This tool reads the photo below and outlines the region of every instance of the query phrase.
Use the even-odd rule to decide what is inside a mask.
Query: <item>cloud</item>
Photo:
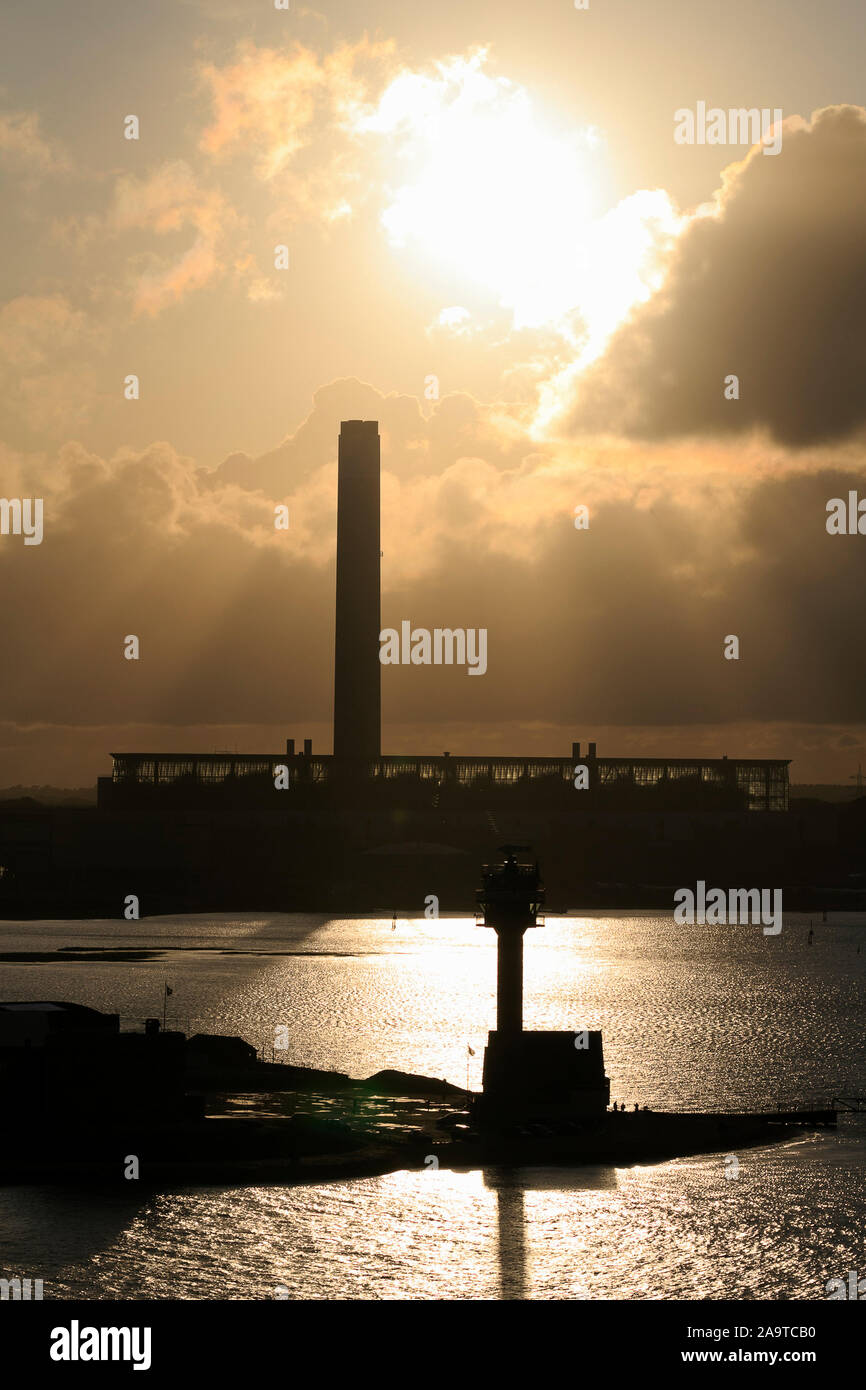
[[[134,312],[154,316],[192,291],[202,288],[226,273],[234,257],[238,257],[237,241],[240,231],[240,219],[226,198],[219,190],[203,187],[186,163],[179,160],[166,163],[144,178],[126,174],[117,180],[110,224],[118,233],[143,228],[163,237],[191,230],[195,238],[179,255],[157,263],[137,278],[134,295]],[[242,270],[251,266],[251,258],[237,262]]]
[[[230,196],[219,187],[200,179],[184,159],[167,161],[142,175],[123,174],[115,178],[111,203],[105,212],[54,218],[50,230],[52,239],[77,252],[92,251],[97,243],[104,248],[108,237],[130,239],[137,232],[150,233],[169,249],[137,249],[127,252],[126,267],[119,277],[132,301],[133,314],[155,317],[196,291],[215,285],[227,277],[244,289],[249,300],[258,301],[279,297],[280,291],[272,279],[262,274],[249,246],[248,219],[237,210]]]
[[[278,185],[285,204],[280,216],[317,216],[329,222],[350,212],[353,195],[363,188],[352,149],[352,133],[360,115],[384,81],[395,48],[391,41],[373,42],[365,37],[353,44],[342,43],[322,58],[298,42],[284,50],[256,46],[251,40],[240,45],[232,61],[222,66],[203,64],[199,75],[211,98],[212,116],[200,139],[200,149],[217,160],[252,152],[257,178]]]
[[[47,140],[40,131],[40,119],[37,113],[25,111],[0,112],[0,156],[7,165],[20,168],[33,177],[60,172],[68,168],[68,161],[53,141]]]
[[[231,277],[254,303],[280,298],[284,288],[260,268],[250,248],[249,217],[239,210],[242,202],[234,177],[227,179],[221,165],[232,155],[252,156],[255,176],[271,186],[266,227],[284,231],[286,224],[303,217],[325,222],[336,221],[352,212],[346,193],[353,184],[363,186],[354,161],[350,130],[357,109],[375,89],[374,71],[387,61],[393,45],[362,40],[354,45],[343,44],[322,58],[297,43],[287,51],[259,48],[249,41],[240,46],[234,59],[222,67],[204,63],[199,74],[212,102],[211,118],[200,138],[199,149],[213,158],[209,175],[199,176],[184,159],[169,160],[143,175],[123,174],[116,180],[112,207],[104,217],[54,219],[54,236],[80,248],[91,246],[99,234],[147,231],[169,244],[171,252],[139,251],[132,259],[136,270],[133,292],[133,313],[154,317],[193,293]],[[302,152],[311,155],[306,164],[297,162]]]
[[[713,205],[697,212],[679,239],[664,285],[614,336],[602,358],[584,372],[568,371],[550,384],[544,398],[545,414],[567,432],[606,431],[647,439],[738,434],[757,428],[795,448],[854,435],[866,424],[866,220],[866,109],[841,105],[816,112],[810,122],[786,120],[782,153],[770,159],[754,148],[743,161],[728,167]],[[739,377],[740,400],[724,399],[724,379],[731,373]]]
[[[336,421],[358,414],[380,419],[383,442],[383,625],[487,627],[489,664],[484,680],[466,681],[447,668],[389,668],[384,679],[385,726],[476,729],[487,745],[515,725],[570,728],[776,725],[859,725],[866,696],[866,655],[859,640],[866,554],[857,537],[827,536],[825,500],[866,486],[866,469],[843,454],[812,470],[765,460],[763,471],[727,467],[739,446],[634,450],[537,448],[517,419],[465,396],[444,398],[427,417],[412,398],[381,395],[362,382],[341,382],[322,389],[304,426],[272,456],[259,461],[236,456],[209,473],[164,443],[104,459],[70,444],[54,460],[24,459],[12,475],[45,500],[45,540],[27,551],[11,536],[0,543],[0,582],[17,600],[0,611],[0,638],[6,661],[0,720],[70,725],[278,725],[287,719],[327,724],[331,701],[336,483]],[[142,640],[142,661],[124,662],[121,639],[132,632]],[[290,530],[274,530],[274,504],[289,503]],[[574,529],[573,507],[590,505],[590,530]],[[723,659],[724,638],[740,636],[740,661]]]
[[[309,477],[317,468],[335,464],[341,420],[352,418],[370,418],[379,420],[384,468],[401,480],[418,475],[436,476],[463,457],[483,456],[495,469],[519,463],[525,453],[535,448],[519,422],[519,411],[514,407],[485,406],[466,393],[452,393],[440,400],[426,418],[417,397],[394,393],[383,394],[370,384],[351,378],[337,380],[319,389],[314,396],[313,409],[297,430],[276,448],[256,458],[238,452],[224,461],[213,476],[221,482],[232,481],[244,487],[264,489],[274,496],[281,496],[287,485]]]
[[[289,640],[295,650],[320,646],[307,626],[324,615],[327,584],[303,558],[296,532],[276,532],[272,502],[231,485],[202,489],[194,463],[163,443],[103,460],[76,444],[68,444],[52,461],[32,459],[19,462],[16,478],[44,500],[44,538],[40,547],[24,549],[13,536],[0,541],[0,572],[4,583],[16,584],[16,603],[5,605],[0,620],[9,672],[17,668],[2,697],[3,710],[17,723],[126,723],[146,711],[158,722],[210,720],[203,681],[225,685],[225,707],[243,721],[251,670],[271,681],[285,680]],[[290,593],[310,589],[292,620],[278,619],[288,584]],[[143,645],[140,665],[122,659],[123,637],[136,632]],[[306,677],[294,682],[302,706]],[[63,671],[63,693],[51,674]],[[264,703],[278,704],[275,685]]]
[[[42,434],[75,429],[89,417],[96,387],[95,373],[82,357],[98,347],[98,335],[86,312],[74,307],[63,293],[44,295],[21,295],[0,306],[0,393],[3,399],[0,426],[8,440],[21,427]]]
[[[85,331],[86,317],[82,312],[76,310],[62,293],[48,296],[23,295],[9,301],[0,308],[0,362],[9,366],[15,365],[24,372],[42,369],[55,354],[65,354],[78,346]]]

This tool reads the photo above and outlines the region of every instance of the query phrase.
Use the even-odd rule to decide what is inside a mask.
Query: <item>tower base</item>
[[[489,1033],[484,1057],[483,1094],[476,1103],[476,1111],[482,1118],[569,1118],[604,1114],[609,1104],[610,1082],[605,1075],[601,1032],[524,1032],[507,1034],[494,1030]]]

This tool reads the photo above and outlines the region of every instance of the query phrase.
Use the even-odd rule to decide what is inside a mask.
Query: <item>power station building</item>
[[[506,792],[586,807],[586,799],[612,807],[651,805],[761,811],[788,810],[788,760],[598,757],[595,744],[573,743],[570,756],[549,757],[432,755],[383,755],[381,751],[380,574],[380,440],[377,421],[343,421],[339,438],[335,628],[333,754],[314,753],[310,739],[298,751],[290,738],[284,751],[263,753],[113,753],[113,775],[98,780],[98,804],[102,810],[191,806],[217,809],[252,806],[272,808],[295,791],[302,801],[323,792],[327,801],[354,794],[364,786],[395,798],[451,795]],[[588,790],[574,791],[575,767],[587,767]],[[277,786],[288,778],[288,791]]]

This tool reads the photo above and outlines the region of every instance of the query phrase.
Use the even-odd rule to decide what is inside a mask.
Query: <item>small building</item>
[[[161,1124],[177,1120],[184,1112],[184,1035],[159,1031],[158,1021],[143,1033],[120,1033],[118,1014],[106,1014],[86,1006],[60,1001],[0,1002],[0,1106],[8,1127],[33,1125],[48,1129],[58,1126],[81,1131],[122,1124]]]
[[[196,1034],[188,1040],[186,1050],[187,1066],[190,1072],[202,1074],[242,1070],[255,1066],[257,1058],[256,1047],[239,1037],[205,1034]]]
[[[601,1031],[523,1031],[514,1039],[493,1030],[489,1034],[484,1056],[483,1091],[486,1114],[506,1113],[534,1119],[583,1117],[605,1113],[609,1104],[611,1082],[606,1078]]]
[[[10,1048],[43,1046],[51,1039],[67,1039],[73,1034],[98,1034],[102,1038],[119,1032],[119,1015],[102,1013],[89,1007],[64,1001],[0,1001],[0,1052]]]

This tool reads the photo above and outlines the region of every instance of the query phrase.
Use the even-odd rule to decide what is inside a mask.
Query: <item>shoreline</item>
[[[359,907],[356,897],[344,901],[338,896],[326,902],[303,899],[289,904],[285,901],[260,903],[195,900],[186,895],[162,897],[158,892],[149,896],[151,910],[136,919],[188,916],[323,914],[329,916],[388,916],[395,908],[381,908],[381,896],[366,906]],[[61,902],[56,894],[39,895],[31,891],[20,895],[0,894],[0,922],[31,921],[116,921],[123,926],[127,920],[117,912],[117,896],[80,897]],[[643,911],[674,912],[674,889],[669,885],[640,884],[622,885],[605,892],[593,887],[573,887],[562,905],[548,907],[549,916],[576,916],[582,913]],[[866,889],[849,887],[843,883],[812,885],[779,883],[786,913],[866,912]],[[442,913],[460,913],[465,906],[463,900],[441,903]],[[407,910],[397,905],[396,910],[406,916]]]
[[[291,1117],[262,1126],[255,1121],[207,1119],[191,1128],[149,1135],[101,1134],[99,1144],[111,1147],[113,1157],[91,1156],[64,1160],[62,1165],[25,1153],[14,1161],[0,1163],[0,1186],[94,1186],[116,1191],[158,1190],[165,1187],[306,1185],[373,1177],[401,1171],[473,1171],[491,1168],[628,1168],[716,1154],[730,1156],[730,1151],[791,1141],[810,1130],[837,1127],[835,1110],[770,1114],[713,1114],[642,1111],[606,1114],[580,1123],[577,1132],[538,1136],[490,1129],[461,1138],[443,1138],[433,1132],[431,1112],[421,1112],[426,1122],[397,1137],[354,1131],[344,1136],[347,1147],[316,1151],[262,1152],[287,1141],[297,1144],[298,1134]],[[140,1151],[140,1170],[132,1189],[117,1155]],[[223,1142],[226,1153],[201,1159],[189,1147],[212,1153]],[[245,1129],[248,1152],[236,1152],[238,1138]],[[309,1141],[315,1131],[309,1128],[302,1137]],[[55,1145],[62,1135],[46,1135]]]

